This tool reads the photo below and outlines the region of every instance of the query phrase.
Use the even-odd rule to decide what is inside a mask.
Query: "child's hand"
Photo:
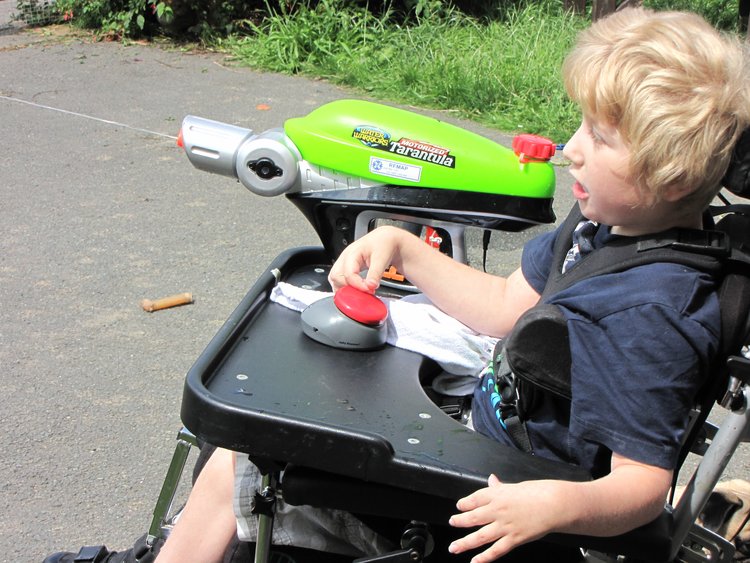
[[[332,267],[329,273],[329,282],[334,292],[346,285],[350,285],[359,290],[373,294],[378,287],[383,274],[390,265],[398,253],[399,239],[400,234],[406,232],[392,227],[381,227],[348,245],[343,251]],[[369,270],[365,279],[360,273],[364,269]]]
[[[649,522],[661,514],[672,479],[672,471],[633,460],[615,453],[612,457],[612,471],[602,478],[583,482],[552,480],[527,481],[516,484],[503,484],[494,475],[489,478],[487,487],[459,500],[457,507],[463,512],[450,518],[450,524],[456,527],[479,527],[481,528],[452,543],[449,550],[456,554],[488,544],[493,544],[473,559],[473,563],[486,563],[494,560],[520,545],[540,538],[550,532],[584,534],[605,537],[619,535]]]
[[[491,475],[488,480],[488,487],[480,490],[458,501],[457,507],[463,512],[452,517],[449,522],[454,527],[474,527],[481,526],[481,528],[452,543],[449,548],[451,553],[459,553],[492,543],[490,547],[472,559],[472,563],[484,563],[493,561],[520,545],[539,538],[552,531],[555,525],[555,481],[530,481],[517,484],[502,484],[496,476]]]

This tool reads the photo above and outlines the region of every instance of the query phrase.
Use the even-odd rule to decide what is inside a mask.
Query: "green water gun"
[[[427,232],[426,239],[460,261],[466,261],[463,237],[466,226],[515,232],[536,224],[553,222],[552,200],[555,184],[554,170],[549,161],[556,151],[553,142],[530,134],[515,137],[512,150],[475,133],[424,115],[380,104],[357,100],[340,100],[323,105],[303,117],[288,119],[283,127],[255,134],[252,130],[193,116],[185,117],[179,139],[191,162],[199,169],[236,178],[253,193],[264,196],[285,195],[306,215],[333,259],[348,244],[383,221],[395,221]]]

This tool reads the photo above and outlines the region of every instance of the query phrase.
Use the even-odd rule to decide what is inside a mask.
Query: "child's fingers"
[[[511,544],[506,536],[497,541],[489,548],[471,559],[471,563],[490,563],[495,561],[510,552],[510,551],[517,546]]]
[[[358,254],[353,254],[352,251],[343,253],[334,264],[329,273],[328,280],[333,290],[336,291],[342,287],[348,285],[362,291],[372,292],[371,282],[369,285],[362,277],[360,272],[365,265],[365,258]]]
[[[385,271],[385,268],[381,269],[377,269],[377,267],[373,267],[371,266],[368,270],[367,276],[363,281],[364,286],[365,286],[363,290],[372,293],[379,287],[382,276],[382,272]]]
[[[363,279],[359,273],[354,273],[343,276],[347,286],[348,285],[352,286],[361,291],[372,293],[371,287],[367,284],[366,280]]]
[[[494,475],[490,475],[488,482],[489,487],[480,489],[469,495],[457,501],[457,508],[463,512],[471,510],[489,503],[492,499],[492,492],[491,488],[502,484],[500,482]]]
[[[471,533],[464,537],[451,543],[449,547],[449,552],[455,554],[478,548],[490,544],[486,550],[472,559],[472,563],[477,563],[493,561],[511,551],[515,546],[509,538],[501,533],[498,526],[494,524],[489,524],[476,531]]]
[[[358,285],[363,282],[359,276],[353,277],[343,273],[344,272],[332,272],[328,276],[329,285],[330,284],[333,291],[335,292],[347,285],[351,285],[358,289],[364,289]]]
[[[490,525],[481,528],[453,542],[449,546],[449,552],[455,554],[464,552],[468,550],[474,549],[491,542],[498,540],[499,536],[491,533],[490,529]]]
[[[497,519],[492,506],[489,502],[480,501],[480,503],[469,509],[462,509],[463,512],[453,515],[449,520],[449,525],[460,528],[483,526],[491,523]]]
[[[481,490],[461,499],[457,502],[456,506],[460,511],[465,512],[473,510],[485,503],[482,502],[482,498],[479,494]]]
[[[454,527],[461,528],[470,527],[474,524],[470,523],[472,518],[469,512],[464,512],[464,513],[452,515],[449,520],[449,525]]]
[[[365,282],[370,290],[374,292],[379,286],[382,278],[387,269],[391,266],[391,262],[393,258],[393,252],[384,249],[376,248],[367,257],[367,266],[368,270],[365,278]]]

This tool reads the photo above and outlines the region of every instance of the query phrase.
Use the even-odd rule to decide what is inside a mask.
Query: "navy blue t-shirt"
[[[595,477],[609,473],[611,452],[644,463],[668,469],[675,467],[690,408],[719,344],[720,316],[714,281],[709,275],[678,264],[654,263],[611,274],[585,279],[544,300],[563,309],[570,334],[572,401],[548,395],[540,408],[532,414],[527,426],[534,454],[572,463],[589,469]],[[522,272],[528,283],[541,295],[550,272],[553,248],[558,229],[527,242],[522,257]],[[493,402],[494,382],[488,373],[483,379],[474,394],[473,419],[476,430],[501,442],[513,444],[498,420]],[[594,237],[594,248],[602,247],[615,238],[609,227],[601,226]]]

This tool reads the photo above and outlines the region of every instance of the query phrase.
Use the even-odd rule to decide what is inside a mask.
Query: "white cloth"
[[[391,345],[419,353],[434,360],[447,372],[452,374],[478,376],[491,360],[493,349],[498,339],[478,333],[441,311],[422,294],[413,294],[400,299],[384,299],[388,312],[387,342]],[[332,293],[301,288],[281,281],[272,289],[271,300],[293,310],[301,311],[313,302],[332,295]]]

